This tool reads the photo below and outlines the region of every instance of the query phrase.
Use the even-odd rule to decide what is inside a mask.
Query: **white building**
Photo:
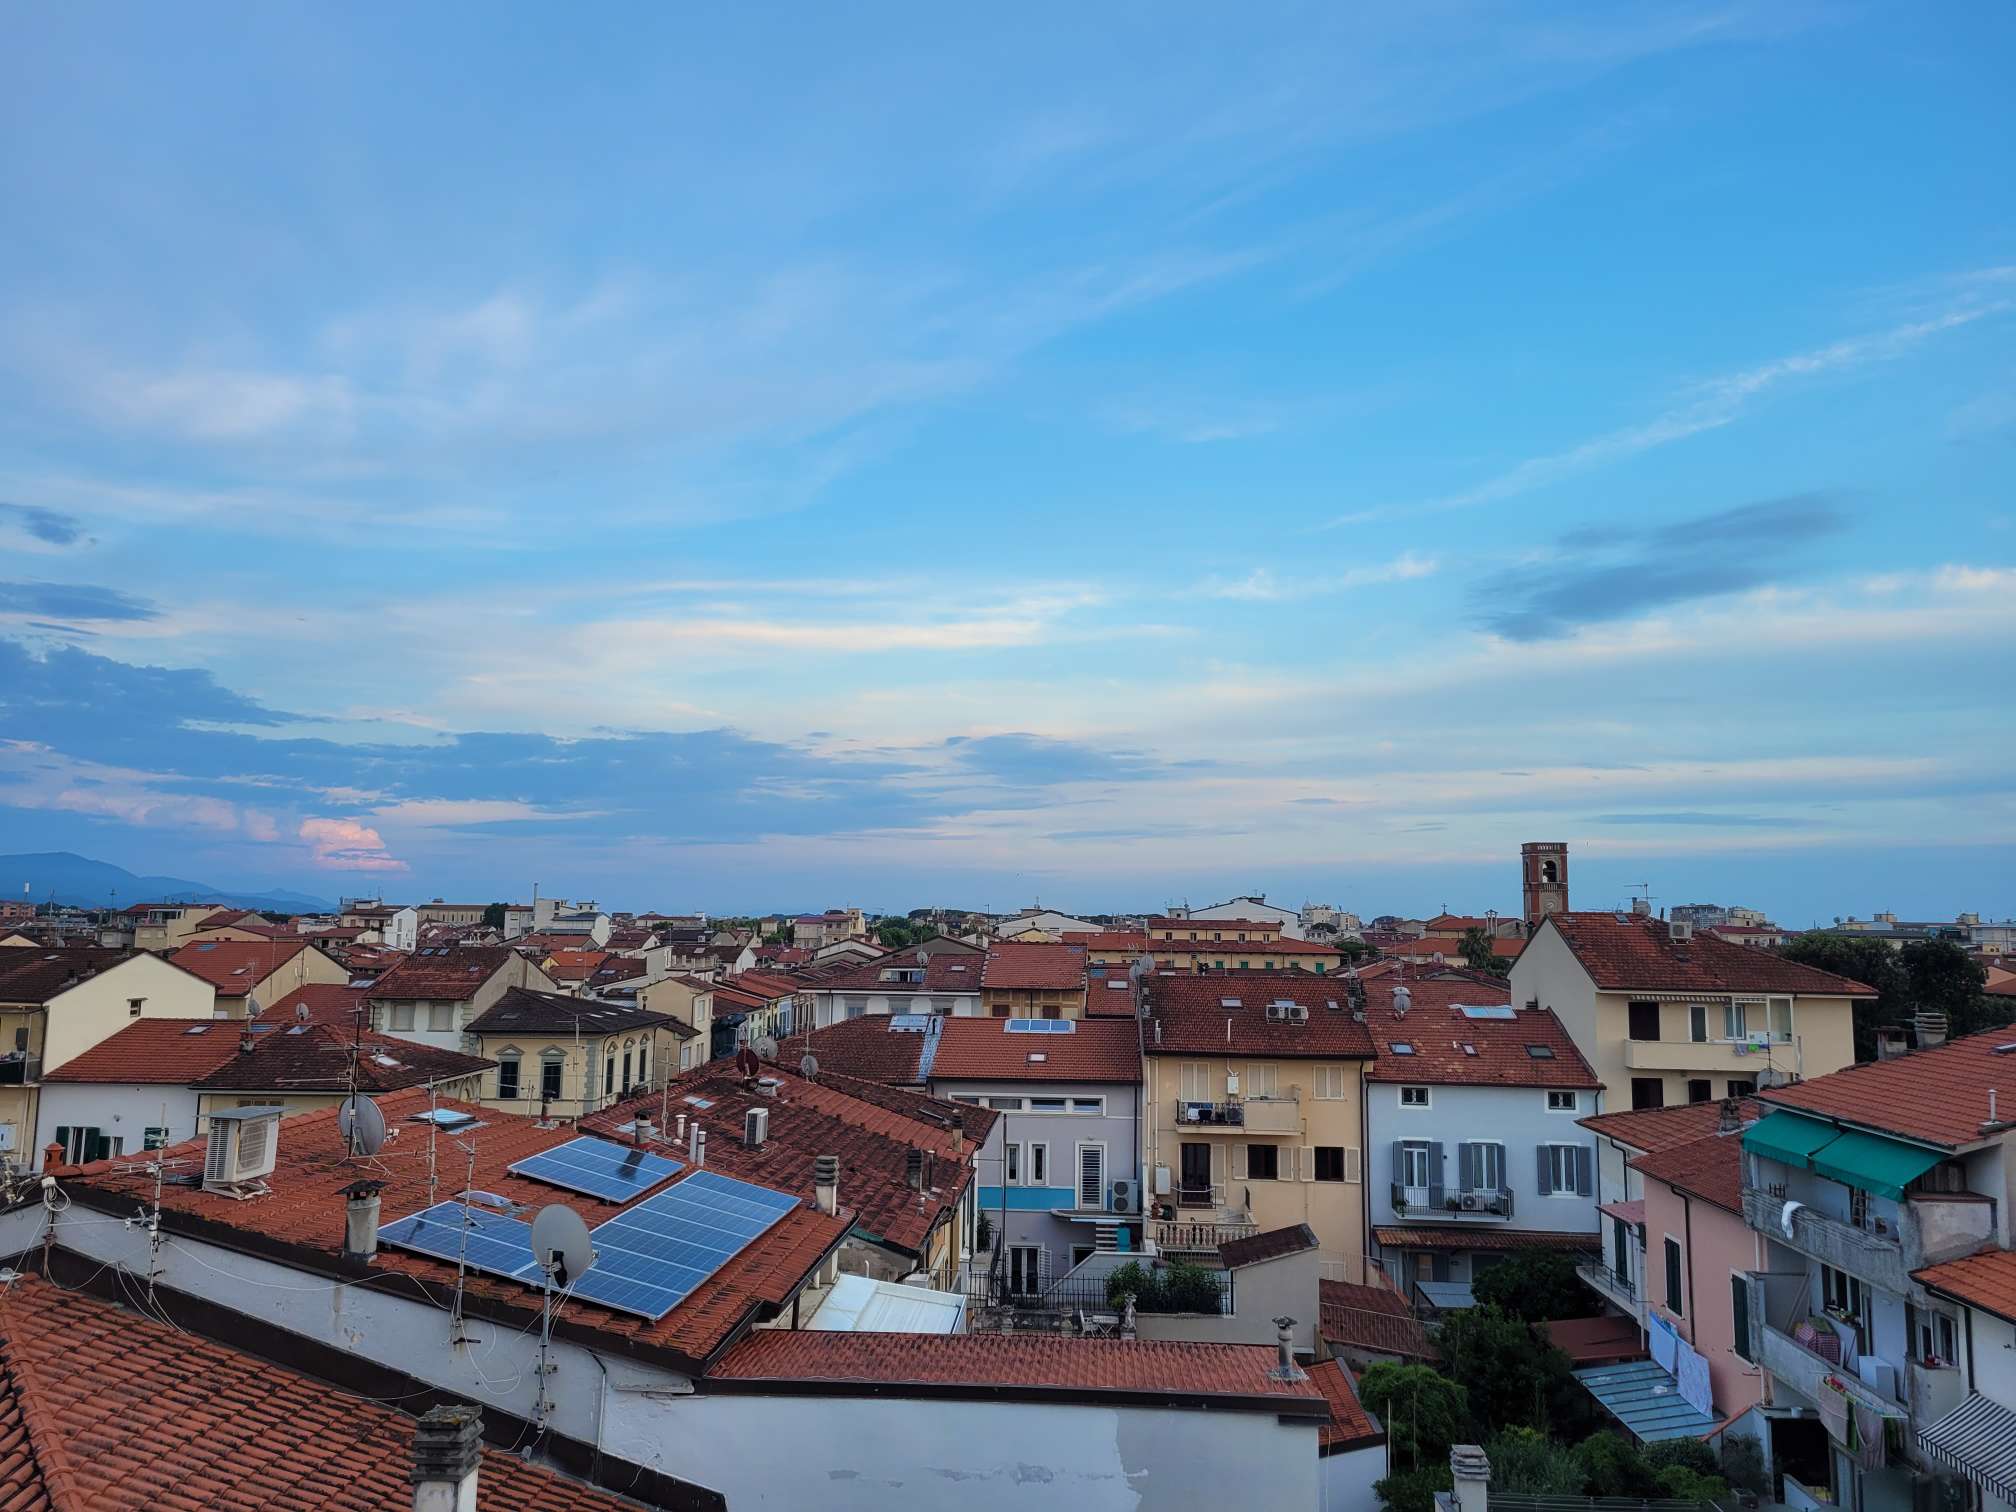
[[[1305,939],[1303,918],[1298,911],[1267,903],[1263,895],[1245,895],[1209,907],[1172,909],[1169,916],[1205,920],[1249,920],[1279,923],[1284,938]]]
[[[404,906],[397,909],[384,919],[380,927],[382,943],[389,948],[410,953],[417,948],[418,932],[420,921],[419,911],[411,906]]]

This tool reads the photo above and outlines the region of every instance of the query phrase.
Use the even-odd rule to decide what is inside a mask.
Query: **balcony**
[[[1961,1404],[1968,1392],[1957,1364],[1929,1364],[1913,1360],[1907,1368],[1910,1409],[1914,1423],[1925,1425],[1935,1423]]]
[[[1790,1043],[1774,1043],[1762,1047],[1745,1041],[1714,1039],[1704,1041],[1682,1040],[1626,1040],[1624,1057],[1628,1068],[1646,1072],[1717,1074],[1752,1077],[1768,1064],[1784,1069],[1793,1065],[1795,1050]]]
[[[1994,1202],[1967,1194],[1912,1194],[1897,1208],[1897,1221],[1882,1230],[1858,1226],[1768,1190],[1746,1186],[1743,1194],[1745,1223],[1785,1246],[1897,1294],[1911,1297],[1916,1291],[1910,1272],[1973,1252],[1994,1237]],[[1789,1231],[1783,1219],[1787,1206],[1795,1206]]]
[[[1792,1390],[1817,1403],[1835,1382],[1852,1403],[1890,1418],[1905,1418],[1905,1409],[1886,1395],[1863,1382],[1856,1373],[1806,1348],[1777,1327],[1765,1323],[1755,1330],[1761,1337],[1759,1363]]]
[[[1180,1131],[1193,1129],[1268,1136],[1277,1135],[1299,1135],[1303,1129],[1300,1100],[1292,1095],[1282,1097],[1260,1096],[1214,1102],[1177,1099],[1174,1108],[1174,1121]]]
[[[1510,1219],[1514,1213],[1515,1198],[1512,1190],[1476,1191],[1434,1191],[1393,1182],[1389,1189],[1396,1218],[1402,1221],[1431,1220],[1437,1222],[1493,1221]]]
[[[1257,1232],[1257,1224],[1248,1216],[1226,1214],[1214,1219],[1198,1219],[1154,1220],[1148,1224],[1148,1237],[1155,1250],[1164,1255],[1209,1254],[1215,1256],[1220,1244],[1250,1237]]]
[[[19,1054],[9,1054],[0,1058],[0,1087],[36,1085],[41,1080],[41,1057]]]
[[[1585,1261],[1577,1265],[1578,1276],[1608,1302],[1643,1325],[1645,1316],[1645,1302],[1630,1276],[1617,1271],[1604,1261]]]

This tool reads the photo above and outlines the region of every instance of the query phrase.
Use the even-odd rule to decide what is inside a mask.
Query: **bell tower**
[[[1532,933],[1547,914],[1568,910],[1567,845],[1563,842],[1526,842],[1521,847],[1524,918],[1528,934]]]

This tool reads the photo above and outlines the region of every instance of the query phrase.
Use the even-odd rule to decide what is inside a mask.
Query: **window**
[[[507,1051],[500,1054],[497,1075],[497,1097],[501,1100],[516,1100],[520,1094],[521,1057],[517,1051]]]
[[[1061,1114],[1068,1111],[1068,1100],[1061,1097],[1032,1097],[1027,1100],[1027,1111],[1031,1113],[1052,1114]]]
[[[1401,1185],[1410,1190],[1425,1190],[1430,1184],[1430,1148],[1428,1143],[1420,1141],[1407,1141],[1399,1145]]]
[[[165,1126],[149,1126],[144,1129],[143,1140],[143,1150],[158,1150],[166,1147],[170,1138],[170,1129]]]
[[[1426,1086],[1401,1086],[1400,1091],[1400,1107],[1426,1108],[1430,1106],[1430,1089]]]
[[[603,1061],[605,1074],[604,1081],[604,1092],[605,1096],[613,1093],[614,1087],[615,1061],[614,1054],[605,1050]]]
[[[1314,1097],[1323,1100],[1341,1100],[1347,1096],[1345,1068],[1337,1065],[1320,1065],[1316,1068]]]
[[[1070,1100],[1072,1113],[1096,1116],[1104,1116],[1105,1106],[1103,1097],[1075,1097]]]
[[[1692,1042],[1705,1043],[1708,1039],[1708,1024],[1707,1003],[1691,1003],[1689,1007],[1689,1037]]]
[[[1087,1143],[1078,1145],[1078,1182],[1077,1199],[1079,1207],[1086,1209],[1103,1209],[1105,1205],[1105,1145]]]
[[[541,1071],[541,1097],[548,1101],[558,1101],[562,1096],[564,1059],[561,1051],[547,1051],[542,1058]]]
[[[647,1039],[640,1045],[639,1054],[639,1081],[648,1085],[650,1074],[650,1056],[651,1050],[650,1043]]]
[[[997,1001],[991,1006],[990,1015],[995,1018],[1007,1018],[1011,1016],[1011,1011],[1008,1005]]]
[[[138,1017],[142,1015],[146,999],[142,997],[128,998],[129,1017]]]
[[[1658,1041],[1660,1037],[1660,1005],[1655,1001],[1633,1001],[1628,1004],[1628,1037],[1635,1041]]]
[[[1549,1090],[1546,1095],[1546,1104],[1548,1112],[1571,1113],[1579,1113],[1579,1093],[1571,1090]]]
[[[634,1048],[626,1047],[623,1054],[622,1071],[622,1083],[623,1091],[627,1094],[633,1083],[633,1064]]]
[[[428,1030],[436,1032],[448,1032],[454,1030],[454,1004],[450,1002],[436,1002],[428,1004]]]
[[[1392,1054],[1410,1056],[1415,1053],[1413,1042],[1404,1041],[1394,1041],[1389,1044],[1389,1049]]]
[[[1731,1097],[1748,1097],[1756,1091],[1755,1080],[1731,1078],[1727,1084],[1727,1095]]]
[[[1013,1185],[1021,1184],[1023,1165],[1021,1144],[1011,1143],[1004,1145],[1005,1157],[1004,1184]]]
[[[1664,1082],[1662,1077],[1633,1077],[1631,1081],[1632,1109],[1636,1110],[1664,1107]]]
[[[1497,1193],[1506,1190],[1504,1147],[1497,1142],[1468,1142],[1459,1146],[1459,1176],[1464,1191]]]
[[[1048,1184],[1048,1143],[1032,1142],[1027,1146],[1028,1155],[1026,1167],[1028,1184],[1038,1186]]]
[[[1198,1103],[1214,1101],[1209,1065],[1205,1063],[1186,1062],[1181,1065],[1179,1071],[1179,1096],[1182,1101]]]
[[[1788,998],[1771,998],[1768,1003],[1767,1023],[1771,1039],[1776,1043],[1790,1043],[1792,1036],[1792,1000]]]
[[[1867,1330],[1866,1306],[1867,1296],[1859,1279],[1823,1263],[1821,1267],[1821,1293],[1823,1310],[1833,1317],[1850,1325],[1856,1332],[1856,1352],[1861,1353]]]
[[[1061,1007],[1055,1004],[1043,1004],[1041,1010],[1041,1017],[1045,1019],[1056,1020],[1061,1018]]]
[[[1272,1063],[1255,1063],[1247,1066],[1247,1079],[1244,1089],[1246,1097],[1272,1098],[1278,1096],[1278,1067]]]
[[[1955,1325],[1952,1319],[1941,1314],[1921,1311],[1917,1316],[1917,1355],[1920,1360],[1936,1360],[1944,1364],[1957,1363],[1957,1346]]]
[[[1315,1150],[1315,1179],[1320,1182],[1341,1182],[1345,1180],[1345,1153],[1343,1147],[1317,1146]]]
[[[1279,1180],[1279,1149],[1276,1145],[1265,1143],[1254,1143],[1248,1147],[1247,1158],[1248,1178],[1254,1180]]]
[[[1541,1196],[1587,1196],[1593,1193],[1593,1152],[1588,1146],[1577,1144],[1547,1144],[1539,1146],[1539,1190]]]
[[[411,1032],[414,1027],[415,1017],[414,1004],[410,1002],[399,1002],[392,1005],[390,1012],[390,1027],[392,1032]]]
[[[1687,1097],[1690,1104],[1709,1102],[1713,1097],[1711,1080],[1706,1078],[1688,1079],[1687,1086]]]
[[[1682,1263],[1680,1242],[1671,1236],[1665,1236],[1664,1241],[1665,1299],[1667,1310],[1676,1317],[1684,1316],[1681,1268]]]

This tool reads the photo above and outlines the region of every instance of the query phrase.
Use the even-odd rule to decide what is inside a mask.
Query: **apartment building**
[[[980,1015],[984,958],[972,954],[936,951],[925,945],[885,953],[875,959],[832,969],[811,988],[813,1024],[822,1028],[844,1018],[878,1014],[974,1016]]]
[[[169,957],[172,963],[210,983],[215,991],[215,1011],[218,1017],[240,1019],[256,1016],[264,1007],[308,984],[346,985],[350,978],[349,970],[313,944],[298,938],[290,939],[221,940],[197,939],[182,946]]]
[[[1165,1254],[1212,1254],[1227,1240],[1308,1223],[1333,1279],[1363,1281],[1367,1248],[1364,1203],[1364,1077],[1376,1053],[1366,1025],[1353,1016],[1344,984],[1293,971],[1240,977],[1148,976],[1141,985],[1146,1010],[1144,1084],[1149,1243]]]
[[[513,988],[552,992],[557,985],[534,963],[509,947],[427,947],[399,961],[375,980],[368,992],[372,1028],[394,1036],[449,1049],[463,1049],[464,1035],[472,1023]]]
[[[1559,912],[1544,914],[1510,970],[1511,997],[1517,1005],[1553,1010],[1620,1107],[1645,1108],[1746,1096],[1763,1085],[1826,1075],[1853,1063],[1853,1003],[1877,995],[1866,985],[1643,914]]]
[[[1087,986],[1087,959],[1084,950],[1064,944],[996,942],[980,959],[981,1013],[994,1018],[1078,1019],[1084,1017]]]
[[[540,1117],[577,1117],[600,1110],[672,1076],[680,1044],[696,1033],[676,1019],[644,1009],[554,993],[512,988],[467,1023],[464,1032],[478,1055],[496,1064],[479,1101],[514,1111],[536,1111]]]

